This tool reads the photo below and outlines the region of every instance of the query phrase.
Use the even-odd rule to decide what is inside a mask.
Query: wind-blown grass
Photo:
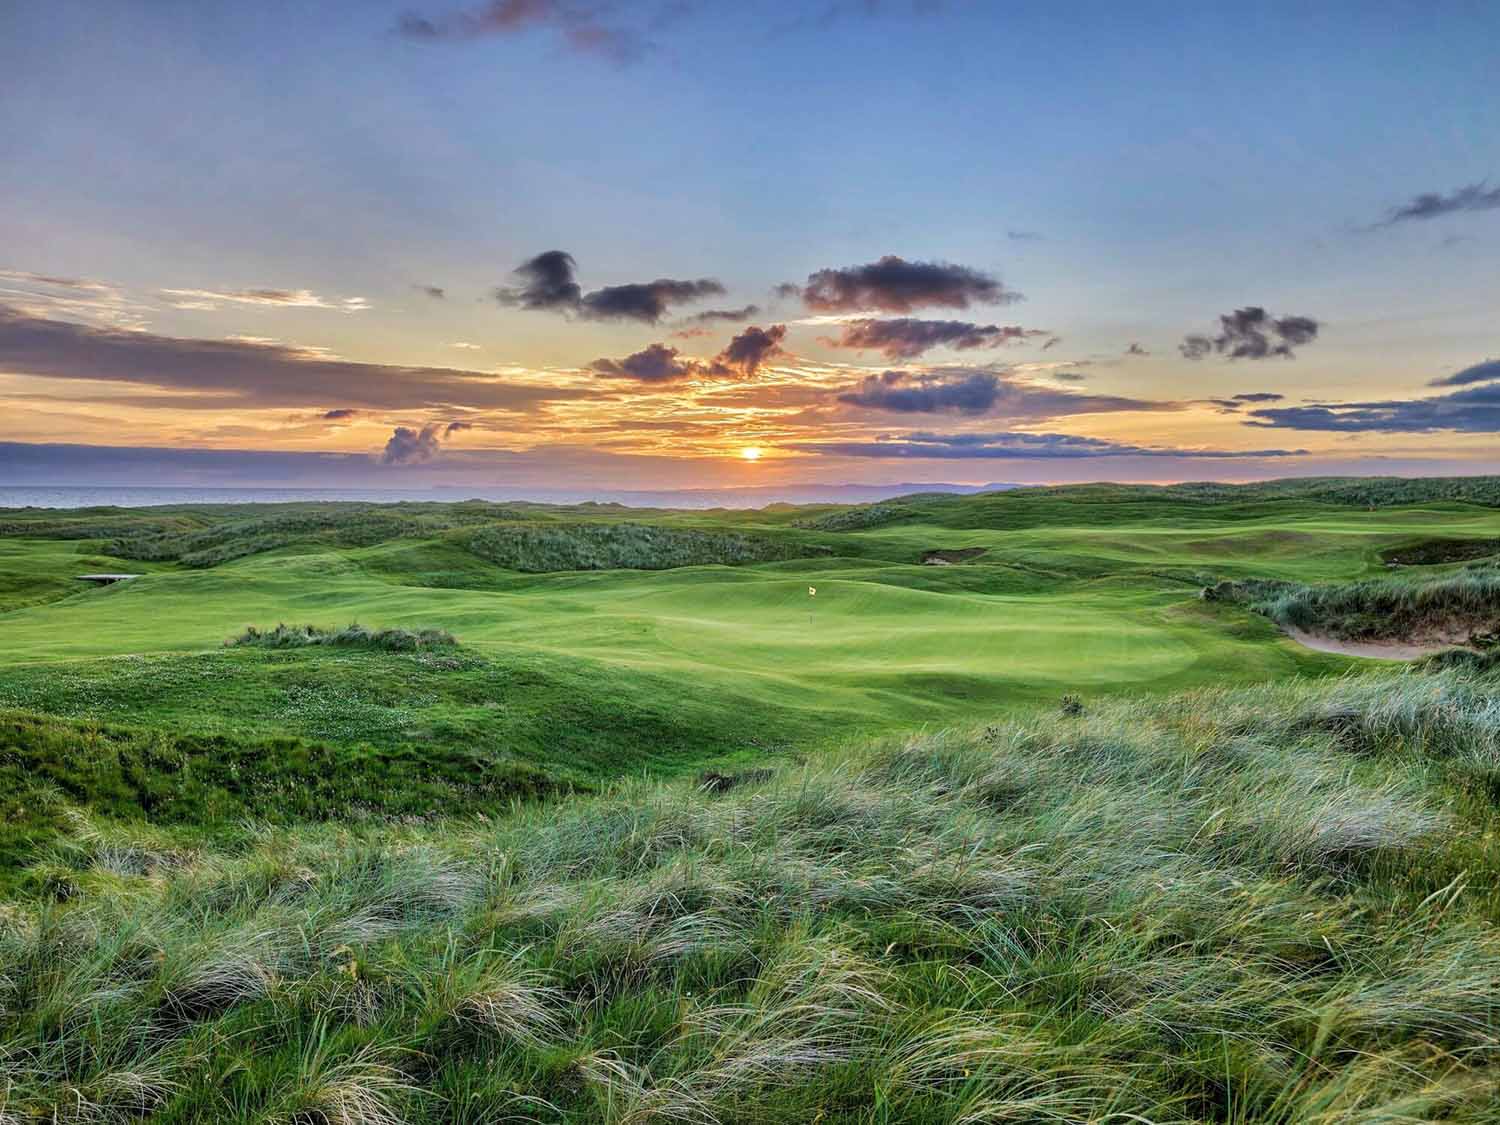
[[[230,848],[91,818],[36,862],[52,876],[0,910],[0,1112],[23,1122],[155,1113],[163,1121],[981,1122],[985,1121],[1490,1122],[1500,1089],[1500,896],[1493,780],[1500,775],[1500,696],[1493,682],[1448,671],[1117,701],[860,748],[722,788],[632,783],[615,793],[488,818],[405,825],[250,829]]]
[[[1464,640],[1472,634],[1488,634],[1500,627],[1500,570],[1476,568],[1434,576],[1400,576],[1348,583],[1315,585],[1255,580],[1220,583],[1204,590],[1207,599],[1242,602],[1283,626],[1353,640],[1429,639]]]

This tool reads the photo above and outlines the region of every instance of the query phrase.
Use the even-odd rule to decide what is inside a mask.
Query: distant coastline
[[[796,484],[728,489],[629,491],[584,491],[459,486],[413,489],[246,487],[116,486],[67,485],[51,486],[0,486],[0,509],[27,508],[73,509],[103,506],[131,507],[341,501],[376,503],[421,502],[457,502],[470,499],[501,501],[530,500],[547,503],[612,502],[636,506],[694,508],[727,507],[752,508],[774,503],[864,503],[922,491],[967,494],[1021,487],[1009,484],[963,485],[944,483],[900,483],[888,485],[840,485]]]

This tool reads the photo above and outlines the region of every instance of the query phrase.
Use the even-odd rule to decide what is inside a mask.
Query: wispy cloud
[[[585,392],[515,381],[475,370],[352,362],[280,344],[172,337],[37,317],[0,304],[0,369],[17,376],[132,385],[143,390],[178,392],[170,397],[152,395],[151,404],[186,409],[224,409],[228,407],[327,407],[332,403],[358,408],[401,409],[455,405],[496,410],[524,410],[542,401],[578,397]]]
[[[840,336],[823,339],[832,347],[859,350],[876,350],[891,361],[914,359],[936,347],[944,346],[957,350],[987,349],[1048,335],[1047,331],[1013,326],[986,325],[956,320],[927,320],[911,318],[861,319],[844,322]]]
[[[692,6],[679,1],[655,4],[634,3],[625,7],[586,0],[492,0],[482,5],[441,15],[409,13],[398,19],[397,32],[411,40],[433,42],[474,40],[490,37],[517,37],[532,33],[549,33],[570,51],[624,65],[639,61],[657,47],[652,35],[691,12]]]
[[[1252,411],[1245,424],[1265,428],[1348,433],[1421,433],[1443,431],[1459,433],[1500,433],[1500,361],[1489,360],[1432,382],[1433,386],[1464,386],[1464,390],[1424,398],[1315,403],[1303,406],[1262,408]]]
[[[1220,460],[1277,459],[1307,455],[1304,449],[1230,450],[1226,449],[1153,447],[1069,434],[1008,431],[997,433],[938,434],[922,432],[882,436],[873,441],[796,443],[790,447],[802,452],[834,456],[900,459],[910,458],[956,460],[990,459],[999,460],[1067,460],[1130,457]]]
[[[316,309],[334,310],[349,313],[369,310],[369,303],[364,297],[326,298],[306,289],[293,290],[266,288],[231,290],[216,290],[168,288],[159,290],[161,298],[174,308],[205,311],[217,309],[225,304],[283,308]]]
[[[1418,194],[1406,202],[1392,207],[1384,218],[1372,226],[1376,229],[1413,221],[1422,221],[1464,212],[1477,212],[1500,209],[1500,186],[1490,187],[1486,181],[1462,186],[1448,193],[1430,192]]]

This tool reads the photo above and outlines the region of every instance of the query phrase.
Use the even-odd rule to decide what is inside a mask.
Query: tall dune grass
[[[845,1122],[1129,1121],[1202,1122],[1492,1121],[1500,1090],[1500,895],[1493,781],[1500,773],[1500,693],[1486,681],[1447,671],[1102,704],[963,732],[937,732],[837,755],[711,793],[692,785],[628,784],[616,794],[444,824],[248,830],[235,848],[201,847],[182,836],[88,820],[40,863],[65,875],[66,897],[39,895],[0,908],[0,1112],[8,1120],[318,1121]]]

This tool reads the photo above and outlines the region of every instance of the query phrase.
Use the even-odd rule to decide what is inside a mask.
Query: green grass
[[[1492,1121],[1500,1083],[1500,898],[1495,807],[1500,701],[1492,685],[1452,674],[1368,678],[1106,703],[962,732],[913,737],[814,761],[713,795],[684,782],[434,824],[247,829],[231,846],[203,844],[190,834],[83,819],[30,873],[33,892],[0,914],[0,1036],[9,1073],[2,1111],[21,1121],[149,1115],[161,1122],[705,1121],[722,1123],[1063,1121],[1208,1122]]]
[[[891,502],[901,521],[839,532],[798,527],[865,509],[775,507],[757,512],[637,512],[606,505],[457,504],[208,506],[66,517],[70,537],[94,518],[101,539],[0,539],[0,590],[10,590],[0,622],[0,699],[15,708],[247,735],[347,739],[360,729],[483,739],[487,750],[546,768],[573,783],[763,747],[804,749],[1051,702],[1068,693],[1164,692],[1224,682],[1258,682],[1345,669],[1350,661],[1303,650],[1251,615],[1198,600],[1203,584],[1230,577],[1321,583],[1385,574],[1384,551],[1434,538],[1484,542],[1500,537],[1500,510],[1452,498],[1490,499],[1478,485],[1426,481],[1413,505],[1367,504],[1374,486],[1318,482],[1248,488],[1029,490],[973,497],[917,496]],[[326,720],[284,703],[283,673],[252,671],[235,691],[214,675],[223,639],[281,620],[332,630],[355,620],[383,630],[442,629],[462,639],[465,655],[530,684],[493,709],[526,722],[487,722],[440,690],[408,716],[428,677],[368,703],[374,685],[391,681],[371,668],[346,692],[342,676],[320,665],[312,699],[346,696]],[[99,557],[107,532],[132,521],[177,529],[142,538],[145,563]],[[130,584],[73,590],[72,575],[93,564],[148,571]],[[129,680],[126,656],[169,670],[171,686],[108,687]],[[953,567],[920,566],[927,552],[980,550],[985,554]],[[551,712],[554,755],[532,731]],[[611,718],[644,710],[682,718],[655,722]],[[1412,499],[1412,486],[1399,481],[1387,498]],[[668,570],[585,569],[617,563]],[[636,730],[656,728],[659,753]]]
[[[360,1125],[536,1121],[867,1124],[1091,1121],[1299,1125],[1494,1121],[1500,1092],[1500,681],[1494,660],[1438,661],[1396,672],[1301,649],[1243,603],[1290,591],[1324,616],[1354,621],[1494,604],[1485,569],[1456,569],[1500,541],[1495,480],[1031,489],[979,497],[911,496],[872,507],[645,513],[611,505],[349,504],[0,513],[0,1125],[128,1120]],[[131,583],[83,588],[71,576],[93,568],[145,572]],[[928,552],[978,552],[955,566],[921,566]]]

